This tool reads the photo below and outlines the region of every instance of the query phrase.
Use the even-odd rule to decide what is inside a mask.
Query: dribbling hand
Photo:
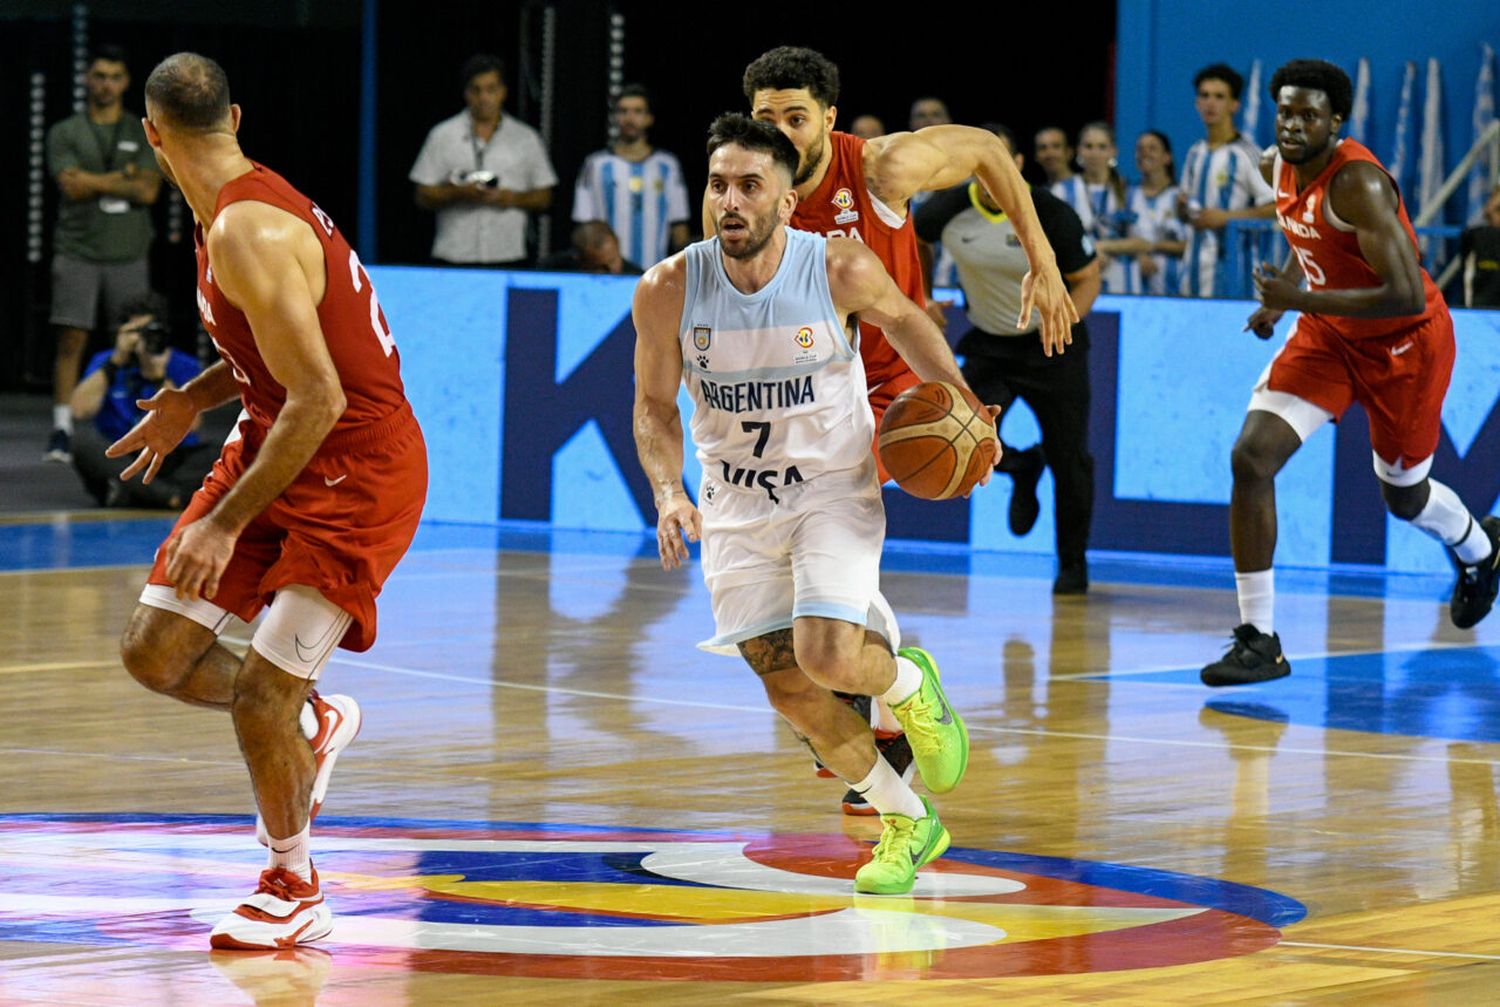
[[[674,495],[659,503],[657,537],[660,559],[664,570],[672,570],[686,563],[691,558],[686,543],[699,541],[702,529],[701,513],[685,495]]]
[[[180,389],[160,389],[150,400],[137,400],[136,405],[147,414],[129,431],[105,450],[106,457],[116,458],[138,450],[138,456],[120,475],[120,480],[128,480],[144,468],[143,484],[149,484],[154,478],[164,459],[190,431],[198,415],[198,409],[187,392]]]

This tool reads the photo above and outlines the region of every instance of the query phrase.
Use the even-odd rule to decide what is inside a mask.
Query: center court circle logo
[[[922,872],[910,897],[856,896],[851,879],[869,846],[846,836],[628,830],[572,826],[367,819],[320,820],[314,842],[317,866],[336,919],[332,936],[318,945],[343,960],[390,964],[395,953],[423,971],[564,978],[832,981],[865,978],[944,979],[1053,974],[1167,966],[1247,954],[1276,944],[1280,928],[1305,916],[1302,905],[1276,893],[1205,878],[1117,865],[957,848]],[[10,816],[0,816],[0,940],[206,950],[208,929],[240,900],[261,864],[246,818],[230,816]]]

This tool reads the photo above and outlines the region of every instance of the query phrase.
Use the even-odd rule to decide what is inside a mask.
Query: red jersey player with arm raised
[[[217,948],[278,949],[325,937],[333,926],[309,854],[309,824],[321,806],[335,759],[359,731],[361,712],[349,697],[319,696],[311,687],[336,646],[365,651],[376,638],[375,597],[413,538],[425,499],[427,468],[423,437],[404,394],[395,347],[367,275],[331,218],[278,175],[244,157],[237,140],[241,108],[230,103],[228,81],[218,64],[194,53],[178,53],[159,64],[146,82],[146,133],[166,177],[180,188],[195,216],[199,315],[223,359],[181,389],[164,390],[142,405],[149,415],[109,450],[112,455],[140,452],[124,479],[144,469],[147,481],[202,411],[239,396],[245,411],[214,468],[166,540],[122,639],[123,664],[143,685],[183,701],[229,711],[252,781],[270,861],[255,892],[213,929],[210,943]],[[217,642],[231,615],[250,621],[269,605],[242,661]]]
[[[1202,681],[1217,687],[1277,679],[1290,672],[1273,625],[1272,561],[1276,536],[1274,477],[1312,431],[1358,402],[1368,414],[1376,473],[1388,511],[1448,546],[1459,573],[1449,609],[1453,623],[1462,629],[1474,625],[1490,611],[1500,579],[1500,519],[1475,519],[1451,488],[1428,476],[1441,433],[1441,411],[1455,356],[1452,320],[1441,293],[1420,265],[1416,239],[1397,187],[1368,148],[1337,135],[1352,106],[1352,86],[1343,70],[1322,60],[1295,60],[1278,69],[1269,86],[1277,111],[1277,143],[1263,159],[1263,173],[1275,189],[1277,216],[1292,252],[1280,274],[1266,267],[1255,279],[1261,305],[1246,326],[1265,339],[1285,310],[1301,311],[1289,338],[1254,389],[1244,425],[1232,453],[1233,487],[1229,517],[1241,620],[1226,656],[1202,669]]]
[[[865,140],[833,129],[840,84],[838,67],[817,51],[784,45],[765,53],[746,67],[742,87],[754,118],[775,124],[796,146],[802,159],[794,185],[799,200],[790,225],[827,236],[849,236],[871,247],[904,294],[919,305],[926,305],[918,243],[907,205],[912,195],[922,191],[943,189],[976,175],[1011,219],[1033,268],[1023,283],[1023,316],[1029,318],[1033,305],[1041,310],[1044,345],[1049,353],[1063,351],[1077,316],[1033,207],[1029,189],[1002,143],[988,131],[964,126],[942,125]],[[861,321],[860,346],[877,427],[886,407],[901,391],[920,383],[877,326]]]

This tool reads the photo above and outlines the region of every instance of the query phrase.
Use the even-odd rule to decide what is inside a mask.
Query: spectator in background
[[[1088,210],[1088,204],[1082,189],[1082,182],[1073,171],[1075,151],[1066,131],[1059,127],[1048,126],[1038,131],[1034,137],[1034,156],[1046,176],[1046,186],[1051,193],[1070,205],[1087,227],[1092,222],[1083,216]]]
[[[1465,307],[1500,307],[1500,185],[1492,191],[1484,207],[1484,223],[1464,230],[1460,240],[1460,256],[1462,260],[1463,298]]]
[[[930,126],[951,124],[953,120],[945,102],[939,98],[928,96],[916,99],[910,107],[908,128],[913,132]]]
[[[1093,504],[1093,460],[1088,448],[1090,389],[1087,364],[1088,330],[1082,322],[1072,325],[1072,344],[1057,356],[1044,354],[1038,314],[1018,329],[1022,280],[1030,266],[1007,216],[993,203],[984,187],[972,181],[936,194],[915,216],[916,233],[925,240],[941,239],[953,250],[968,303],[966,311],[973,328],[960,339],[955,350],[964,357],[963,374],[981,400],[1007,409],[1016,398],[1024,399],[1037,416],[1043,443],[1020,452],[1005,447],[996,469],[1015,478],[1008,521],[1013,534],[1024,535],[1034,526],[1039,510],[1036,489],[1044,464],[1052,468],[1055,482],[1056,538],[1059,566],[1052,592],[1063,595],[1085,594],[1088,586],[1086,551]],[[1038,217],[1080,318],[1087,314],[1101,287],[1096,256],[1075,212],[1042,187],[1031,188]],[[986,125],[1004,141],[1020,169],[1022,162],[1013,133],[1001,125]]]
[[[109,459],[104,450],[124,435],[147,415],[135,403],[152,397],[161,388],[181,388],[201,370],[195,358],[171,348],[169,318],[164,297],[150,291],[124,304],[113,348],[94,355],[70,399],[72,414],[80,423],[75,436],[73,462],[87,490],[100,505],[180,509],[205,478],[217,457],[217,447],[200,443],[195,433],[188,433],[177,450],[167,456],[151,483],[124,482],[118,477],[136,456]]]
[[[502,61],[492,55],[471,56],[462,69],[466,110],[435,125],[429,133],[408,176],[416,188],[416,203],[436,213],[436,230],[431,257],[445,264],[480,264],[503,267],[519,267],[527,264],[527,213],[548,210],[557,178],[536,130],[501,111],[507,94]]]
[[[1127,188],[1118,168],[1118,149],[1112,127],[1100,120],[1085,125],[1079,132],[1078,155],[1084,192],[1088,205],[1086,229],[1090,234],[1099,253],[1103,292],[1116,294],[1138,292],[1139,278],[1134,252],[1140,247],[1128,237],[1132,221],[1127,206]]]
[[[872,114],[863,114],[854,118],[848,131],[855,136],[868,140],[885,135],[885,128],[882,120]]]
[[[607,223],[599,219],[578,224],[573,230],[570,248],[542,259],[538,267],[544,270],[638,276],[644,272],[639,265],[622,257],[617,237]]]
[[[1129,292],[1176,296],[1179,291],[1179,263],[1185,248],[1186,225],[1178,219],[1175,165],[1169,138],[1157,130],[1147,130],[1138,137],[1135,147],[1135,159],[1141,182],[1129,191],[1127,208],[1132,217],[1129,235],[1141,244],[1135,250],[1140,288]]]
[[[161,177],[138,114],[124,110],[122,98],[130,82],[126,54],[118,46],[100,46],[91,57],[85,77],[86,109],[51,126],[46,137],[47,166],[61,193],[54,242],[51,316],[57,339],[53,381],[53,429],[46,448],[46,459],[66,463],[71,459],[72,419],[68,404],[79,378],[79,368],[89,337],[98,323],[101,299],[106,320],[115,317],[125,302],[149,290],[148,253],[153,233],[149,208],[159,196]]]
[[[641,84],[624,86],[614,105],[616,139],[612,146],[588,155],[577,177],[572,214],[574,222],[605,221],[633,261],[647,268],[689,244],[689,207],[680,163],[672,153],[652,148],[647,135],[654,122],[649,93]]]
[[[1205,128],[1205,138],[1194,143],[1185,156],[1178,202],[1180,219],[1192,227],[1183,259],[1182,295],[1200,297],[1222,296],[1226,285],[1222,267],[1225,254],[1224,227],[1230,220],[1271,219],[1275,213],[1273,195],[1260,170],[1261,150],[1249,139],[1240,135],[1235,124],[1243,83],[1241,75],[1225,64],[1214,64],[1200,70],[1194,78],[1196,108]]]

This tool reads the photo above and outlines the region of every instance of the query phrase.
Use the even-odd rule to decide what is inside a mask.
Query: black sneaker
[[[1206,686],[1221,686],[1251,684],[1273,680],[1289,675],[1290,667],[1283,654],[1278,635],[1261,633],[1252,624],[1242,624],[1233,629],[1234,642],[1222,658],[1204,667],[1200,673],[1200,679]]]
[[[1015,482],[1009,506],[1008,521],[1010,532],[1017,537],[1025,536],[1034,526],[1039,516],[1040,507],[1037,492],[1037,487],[1045,465],[1045,457],[1039,445],[1018,453],[1019,467],[1009,473]]]
[[[71,439],[69,433],[59,427],[51,432],[43,458],[46,461],[68,464],[72,463],[71,446]]]
[[[877,746],[879,753],[906,782],[910,782],[914,775],[913,754],[905,734],[899,734],[888,738],[877,738]],[[874,816],[878,814],[877,810],[867,802],[864,796],[850,787],[842,798],[842,810],[845,815],[854,816]]]
[[[1062,564],[1056,577],[1052,589],[1053,595],[1085,595],[1088,590],[1088,571],[1086,559],[1074,562]]]
[[[1482,620],[1491,611],[1500,583],[1500,517],[1488,516],[1480,519],[1480,525],[1491,542],[1492,554],[1476,564],[1466,566],[1453,557],[1459,575],[1450,600],[1450,614],[1453,624],[1460,629],[1470,628]]]

